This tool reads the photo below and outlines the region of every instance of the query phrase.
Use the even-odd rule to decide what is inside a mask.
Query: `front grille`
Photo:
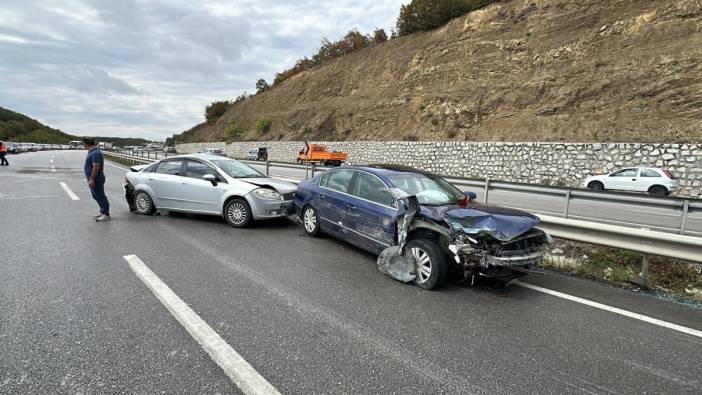
[[[527,255],[542,250],[547,241],[546,237],[542,231],[538,230],[532,230],[532,231],[511,241],[490,243],[489,247],[491,255],[504,258],[518,256]]]
[[[292,200],[294,199],[295,193],[296,192],[289,192],[291,193],[287,193],[283,194],[283,200],[287,201]]]

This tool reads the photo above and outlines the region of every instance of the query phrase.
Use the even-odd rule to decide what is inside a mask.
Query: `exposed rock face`
[[[330,149],[349,152],[349,164],[391,163],[407,165],[442,175],[469,178],[477,178],[518,182],[579,187],[587,176],[594,172],[607,172],[624,167],[667,167],[680,176],[678,195],[698,197],[702,194],[702,144],[640,144],[622,143],[614,144],[489,142],[485,143],[465,142],[406,142],[402,141],[374,142],[370,141],[350,142],[324,142]],[[181,144],[176,147],[180,153],[193,153],[209,147],[221,148],[231,157],[244,159],[251,148],[267,146],[269,161],[293,162],[304,143],[299,141],[262,142]]]
[[[201,125],[186,135],[187,141],[224,141],[224,128],[235,119],[247,130],[241,140],[452,140],[475,141],[549,141],[702,142],[702,0],[516,0],[499,3],[457,19],[436,30],[403,37],[346,56],[293,77],[280,86],[234,105],[214,126]],[[263,135],[254,130],[255,120],[266,115],[273,119],[272,129]]]

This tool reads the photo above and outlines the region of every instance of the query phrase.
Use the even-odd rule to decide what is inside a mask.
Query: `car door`
[[[606,189],[611,189],[629,191],[636,191],[636,183],[638,179],[639,168],[629,168],[627,169],[623,169],[610,174],[606,182],[607,182]]]
[[[181,175],[183,171],[184,159],[174,159],[172,160],[165,160],[159,163],[154,172],[148,174],[147,179],[148,184],[154,193],[158,203],[158,208],[175,209],[181,209],[179,193],[183,177]]]
[[[349,236],[358,245],[366,249],[377,253],[394,244],[396,230],[395,221],[398,210],[393,207],[393,198],[389,193],[382,191],[388,187],[381,179],[371,173],[358,170],[356,174],[349,193],[351,195],[346,205],[344,225]]]
[[[181,209],[196,212],[214,213],[217,214],[221,213],[220,204],[227,185],[222,179],[217,170],[210,165],[200,161],[192,159],[187,159],[185,165],[185,172],[181,184],[180,195]],[[221,180],[215,185],[208,181],[202,178],[206,174],[213,174]]]
[[[338,235],[344,233],[340,230],[343,228],[344,214],[349,196],[347,193],[350,187],[354,174],[353,170],[343,169],[345,170],[333,170],[326,173],[320,178],[319,193],[314,204],[320,218],[320,225],[325,232],[333,233]]]

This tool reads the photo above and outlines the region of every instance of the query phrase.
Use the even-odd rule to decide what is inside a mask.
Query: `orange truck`
[[[347,160],[348,155],[344,152],[333,151],[329,151],[327,146],[318,144],[311,144],[305,141],[305,148],[299,152],[297,159],[298,164],[310,163],[334,166],[340,166],[343,162]]]

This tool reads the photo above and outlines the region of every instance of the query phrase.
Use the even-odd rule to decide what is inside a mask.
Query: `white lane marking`
[[[522,287],[547,294],[599,309],[607,311],[624,316],[680,332],[702,338],[702,331],[686,327],[647,316],[610,306],[589,300],[555,291],[519,281],[514,283],[514,284]]]
[[[227,343],[181,299],[135,255],[129,255],[122,257],[128,262],[130,267],[137,276],[150,290],[224,371],[237,386],[246,394],[280,394],[277,390],[267,381]]]
[[[105,164],[122,170],[128,171],[130,170],[123,167],[112,164],[111,163],[105,162]]]
[[[51,170],[52,172],[56,172],[56,170],[55,166],[51,166]]]
[[[60,182],[60,185],[69,196],[72,200],[80,200],[78,196],[69,188],[65,182]]]
[[[50,163],[54,163],[54,161],[53,156],[50,160]]]

